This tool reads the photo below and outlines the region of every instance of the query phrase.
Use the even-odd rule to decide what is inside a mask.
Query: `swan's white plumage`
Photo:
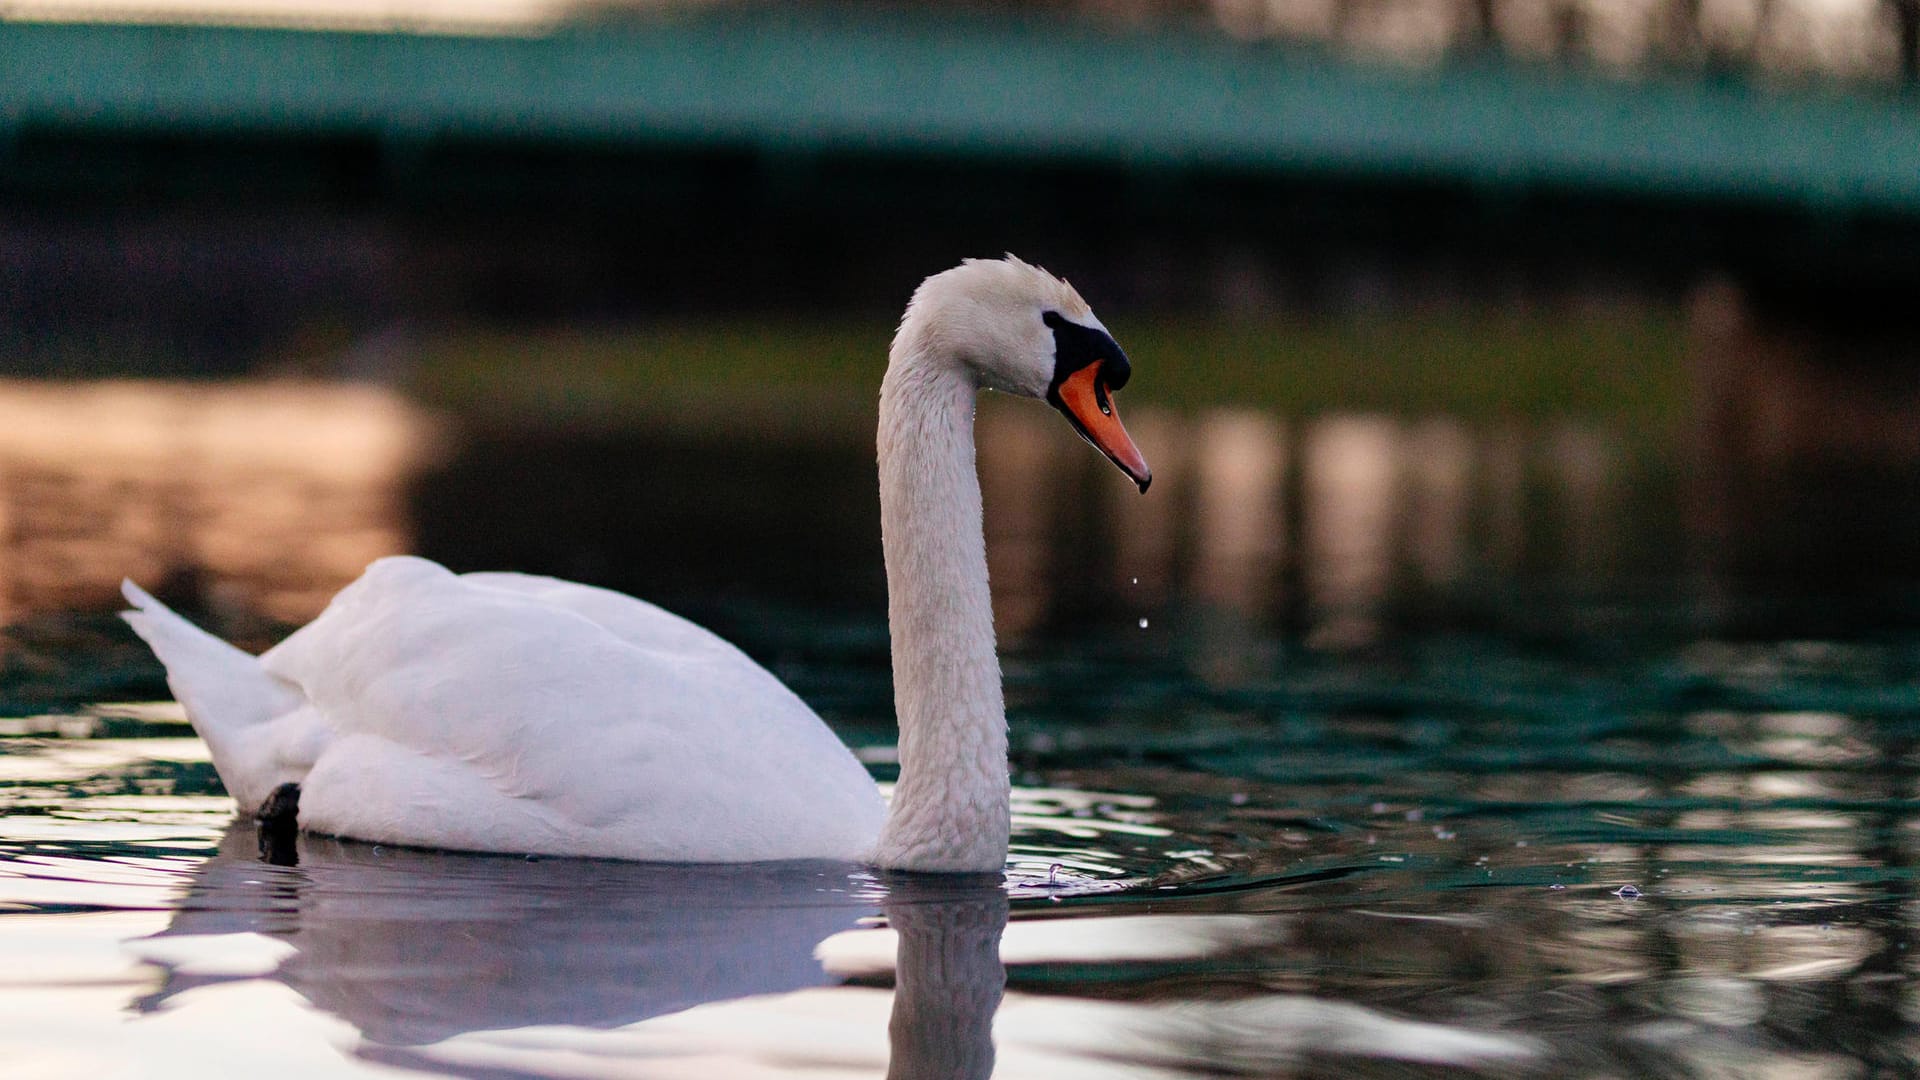
[[[167,665],[171,686],[210,745],[218,771],[242,807],[255,806],[282,781],[301,783],[300,823],[306,829],[369,840],[471,850],[718,862],[797,858],[866,858],[884,815],[883,803],[865,770],[805,704],[764,669],[712,633],[642,601],[590,587],[513,574],[456,575],[424,559],[397,557],[376,562],[314,621],[257,659],[219,643],[129,585],[130,621]]]
[[[989,594],[972,426],[975,394],[984,387],[1044,398],[1058,373],[1050,314],[1105,332],[1067,283],[1013,257],[971,261],[927,279],[914,294],[894,341],[881,394],[877,450],[902,770],[890,813],[859,763],[795,695],[736,649],[704,629],[629,596],[546,578],[490,573],[458,576],[421,558],[379,560],[314,621],[256,660],[198,630],[130,584],[128,621],[154,648],[233,796],[251,810],[283,783],[300,783],[300,826],[361,839],[454,849],[708,862],[811,858],[868,859],[904,870],[996,872],[1008,853],[1010,823],[1006,725]]]

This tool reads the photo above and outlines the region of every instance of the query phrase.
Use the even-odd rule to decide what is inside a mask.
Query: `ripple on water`
[[[236,1015],[249,1018],[235,1061],[332,1073],[394,1065],[471,1075],[582,1075],[581,1061],[699,1062],[704,1074],[834,1067],[876,1075],[901,1054],[974,1052],[990,1034],[1001,1075],[1056,1075],[1065,1064],[1125,1063],[1170,1074],[1383,1075],[1421,1061],[1498,1075],[1598,1075],[1631,1060],[1655,1071],[1873,1066],[1905,1029],[1913,851],[1920,834],[1920,681],[1888,655],[1702,648],[1602,677],[1509,658],[1474,686],[1449,665],[1302,664],[1283,678],[1219,688],[1148,670],[1133,697],[1097,662],[1074,670],[1115,697],[1094,717],[1034,702],[1014,723],[1014,850],[1005,882],[927,884],[852,867],[686,868],[439,854],[304,838],[297,867],[267,866],[212,775],[203,748],[166,711],[101,709],[13,722],[0,739],[0,947],[21,964],[0,977],[0,1007],[46,1062],[113,1066],[230,1034]],[[914,1043],[917,1023],[973,1035]]]

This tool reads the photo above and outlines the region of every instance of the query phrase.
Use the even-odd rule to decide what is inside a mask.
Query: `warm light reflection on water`
[[[1065,449],[1048,417],[1029,410],[984,410],[976,432],[977,460],[981,475],[983,516],[993,593],[995,628],[1017,639],[1043,620],[1055,586],[1052,543],[1058,528],[1053,519],[1061,506],[1052,489],[1057,481],[1059,451]]]
[[[570,0],[11,0],[0,10],[10,19],[23,21],[194,24],[281,27],[367,31],[407,31],[472,34],[527,34],[549,32],[580,5]]]
[[[594,456],[591,472],[537,458],[565,440],[544,436],[506,466],[458,447],[485,444],[495,433],[468,433],[379,387],[307,383],[37,383],[0,382],[0,624],[44,612],[113,608],[120,578],[192,587],[190,600],[228,620],[304,621],[374,557],[411,550],[473,569],[509,566],[591,579],[634,591],[701,590],[697,578],[660,572],[687,548],[729,579],[797,580],[770,537],[726,527],[737,516],[728,473],[759,514],[812,514],[814,501],[872,498],[870,450],[839,427],[785,431],[779,438],[831,465],[809,469],[805,486],[751,487],[737,464],[741,452],[762,452],[761,436],[716,433],[711,452],[661,454],[644,435]],[[1349,416],[1286,420],[1248,411],[1138,411],[1132,421],[1157,470],[1156,487],[1143,498],[1100,466],[1047,411],[990,396],[982,402],[977,447],[999,633],[1010,646],[1093,607],[1151,619],[1171,604],[1194,602],[1265,625],[1298,614],[1306,641],[1330,649],[1377,643],[1417,587],[1452,595],[1488,573],[1605,577],[1628,562],[1626,534],[1640,521],[1618,492],[1634,483],[1620,437],[1596,426],[1558,425],[1530,435],[1508,427],[1477,431],[1452,420]],[[878,581],[873,521],[861,514],[833,514],[799,544],[811,583]],[[589,485],[609,485],[592,509],[605,554],[556,560],[544,499],[592,500]],[[704,497],[663,505],[659,492],[690,483]],[[458,482],[458,497],[433,494]]]
[[[1445,589],[1457,584],[1466,572],[1468,560],[1468,519],[1475,450],[1472,437],[1461,423],[1446,419],[1430,419],[1415,424],[1407,434],[1406,518],[1407,540],[1411,560],[1422,583],[1429,588]]]
[[[427,415],[388,389],[338,384],[13,383],[0,381],[0,613],[0,624],[34,613],[115,606],[123,576],[155,586],[180,573],[201,576],[205,601],[231,611],[303,622],[374,558],[411,548],[405,483],[437,455],[437,427]]]
[[[1042,627],[1058,593],[1090,569],[1067,551],[1112,553],[1095,568],[1114,608],[1145,613],[1179,598],[1267,626],[1300,612],[1304,637],[1314,647],[1340,649],[1379,643],[1414,595],[1456,596],[1488,580],[1611,578],[1633,569],[1646,553],[1628,550],[1648,529],[1648,498],[1658,499],[1657,485],[1631,502],[1620,493],[1649,479],[1631,470],[1627,437],[1594,424],[1554,424],[1533,432],[1502,425],[1478,430],[1446,417],[1407,421],[1373,414],[1287,420],[1246,410],[1211,410],[1191,416],[1146,409],[1130,420],[1155,467],[1156,485],[1143,499],[1119,482],[1094,484],[1107,492],[1090,539],[1075,533],[1054,477],[1071,474],[1073,446],[1062,449],[1055,424],[1017,403],[988,400],[982,404],[980,458],[1001,639],[1015,643]]]
[[[1307,582],[1314,627],[1311,639],[1327,645],[1362,645],[1376,640],[1380,632],[1379,613],[1388,593],[1392,573],[1399,477],[1404,464],[1398,426],[1385,418],[1335,417],[1317,422],[1309,432],[1305,448],[1304,503]]]
[[[1253,412],[1223,411],[1206,413],[1189,427],[1193,456],[1194,592],[1211,603],[1257,616],[1270,608],[1277,588],[1277,570],[1287,532],[1282,514],[1282,483],[1286,461],[1285,428],[1273,418]]]

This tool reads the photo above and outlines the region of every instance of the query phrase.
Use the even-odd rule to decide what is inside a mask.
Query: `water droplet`
[[[1146,629],[1149,625],[1149,619],[1143,617],[1138,620],[1138,627],[1141,629]]]
[[[1131,579],[1132,584],[1136,585],[1139,583],[1139,579],[1136,576]]]
[[[1613,893],[1623,899],[1637,899],[1642,895],[1641,891],[1635,886],[1627,883]]]
[[[1549,890],[1554,891],[1564,891],[1567,887],[1563,884],[1557,883],[1553,883],[1548,886]]]

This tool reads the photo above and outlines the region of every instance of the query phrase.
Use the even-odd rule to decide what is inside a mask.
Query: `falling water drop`
[[[1138,620],[1138,627],[1143,630],[1148,628],[1149,624],[1149,619],[1143,617]]]

